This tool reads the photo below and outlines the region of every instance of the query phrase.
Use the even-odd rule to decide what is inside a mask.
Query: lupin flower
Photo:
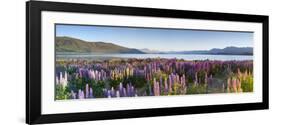
[[[236,79],[237,78],[232,78],[232,88],[234,92],[237,92],[237,83],[235,82],[237,82]]]
[[[84,92],[83,91],[79,89],[78,94],[79,92],[78,97],[78,99],[84,99],[85,97]]]
[[[123,88],[123,96],[126,97],[127,97],[127,95],[126,88]]]
[[[198,75],[196,71],[195,76],[195,83],[194,81],[195,85],[198,85],[198,76],[196,75]]]
[[[229,77],[227,80],[227,92],[231,92],[231,79]]]
[[[72,99],[76,99],[76,94],[72,89],[71,91],[71,97]]]
[[[93,98],[93,90],[90,86],[89,93],[89,98]]]
[[[160,95],[160,91],[159,82],[158,83],[154,77],[154,84],[153,82],[154,89],[153,87],[154,95],[155,96],[159,96]]]
[[[107,97],[110,98],[111,98],[111,91],[109,89],[107,92]]]
[[[131,88],[129,84],[127,84],[127,96],[129,96],[130,98],[131,94]]]
[[[222,92],[225,92],[225,84],[223,82],[222,87]]]
[[[241,87],[241,83],[239,79],[236,80],[237,82],[236,81],[237,85],[237,92],[243,92],[242,88]]]
[[[135,87],[131,86],[131,94],[129,95],[134,96],[135,92],[134,88]]]
[[[208,84],[208,79],[207,72],[205,72],[204,83],[207,84]]]
[[[116,97],[119,98],[120,96],[120,94],[118,90],[116,92]]]
[[[85,97],[88,98],[89,98],[89,86],[90,85],[86,84],[85,91],[86,92]]]
[[[217,73],[225,72],[223,79],[227,78],[227,81],[219,86],[219,90],[222,86],[222,92],[242,92],[241,84],[252,81],[253,63],[252,61],[212,61],[208,60],[202,61],[187,61],[175,59],[160,59],[130,59],[124,63],[115,62],[113,63],[93,61],[93,62],[83,60],[79,60],[75,62],[68,62],[64,65],[67,69],[71,69],[71,73],[67,73],[68,70],[57,73],[55,77],[56,85],[61,85],[65,87],[68,85],[68,80],[74,80],[84,78],[92,80],[94,84],[99,83],[103,84],[108,82],[103,80],[121,80],[118,87],[105,85],[106,88],[100,88],[103,93],[101,97],[129,97],[151,95],[151,96],[165,95],[172,93],[173,94],[186,94],[186,90],[189,84],[193,84],[197,85],[203,83],[210,85],[218,80]],[[87,84],[81,88],[74,88],[68,92],[71,95],[61,95],[67,98],[94,98],[93,94],[96,89],[93,90],[89,84]],[[136,88],[136,83],[129,83],[133,81],[128,81],[129,76],[142,78],[146,81],[143,87]],[[215,77],[212,81],[212,73]],[[142,90],[142,88],[147,88],[146,90]],[[188,83],[188,81],[192,81],[192,83]],[[79,91],[75,93],[76,89]],[[88,82],[92,84],[92,81]],[[85,89],[81,89],[85,87]]]
[[[123,93],[123,85],[120,81],[119,88],[120,96],[121,96],[125,95]]]
[[[172,92],[172,85],[173,85],[172,81],[172,77],[173,76],[169,75],[169,92]]]
[[[162,76],[160,76],[159,85],[159,90],[161,94],[162,82]]]
[[[56,78],[56,85],[59,85],[59,79],[57,75]]]
[[[68,85],[68,81],[67,77],[68,77],[67,73],[65,70],[64,76],[63,78],[63,74],[61,71],[59,74],[59,79],[56,75],[56,83],[59,85],[63,85],[61,86],[66,87]]]
[[[111,89],[111,96],[114,97],[115,97],[115,91],[113,87]]]
[[[168,94],[168,87],[167,78],[165,78],[164,81],[164,90],[165,94]]]
[[[103,89],[103,93],[104,97],[108,97],[108,94],[107,89]]]

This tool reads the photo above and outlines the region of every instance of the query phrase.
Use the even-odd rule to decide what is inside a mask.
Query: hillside
[[[84,41],[79,39],[68,37],[56,37],[56,42],[55,40],[56,47],[56,51],[59,52],[79,52],[83,53],[86,52],[105,53],[143,53],[142,51],[135,49],[128,48],[120,46],[115,44],[102,42],[92,42]]]

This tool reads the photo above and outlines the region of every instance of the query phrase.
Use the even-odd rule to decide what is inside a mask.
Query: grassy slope
[[[110,43],[100,42],[89,42],[74,38],[68,37],[56,37],[56,51],[59,52],[88,52],[107,53],[144,53],[136,49],[133,49],[124,47]]]

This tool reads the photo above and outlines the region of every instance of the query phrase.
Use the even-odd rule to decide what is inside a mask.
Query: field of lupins
[[[68,99],[109,98],[135,97],[146,96],[162,96],[179,95],[198,94],[221,93],[230,93],[253,92],[253,60],[237,61],[213,61],[209,60],[195,61],[189,61],[178,59],[168,59],[155,58],[151,59],[113,59],[93,61],[94,60],[56,60],[56,75],[55,100],[62,100]]]

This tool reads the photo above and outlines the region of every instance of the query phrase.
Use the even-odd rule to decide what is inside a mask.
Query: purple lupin
[[[168,93],[168,89],[167,78],[165,78],[164,81],[164,91],[166,95]]]
[[[208,83],[208,79],[207,72],[205,72],[205,76],[204,83],[207,84]]]
[[[172,77],[173,76],[169,75],[169,92],[172,92]]]
[[[89,98],[93,98],[93,90],[90,86],[89,93]]]
[[[111,96],[114,97],[115,97],[115,93],[116,95],[114,88],[112,86],[111,91]]]
[[[78,98],[80,99],[84,99],[85,98],[84,93],[80,88],[78,92],[79,92]]]
[[[111,98],[111,91],[109,90],[107,90],[107,97],[110,98]]]
[[[128,83],[127,85],[127,96],[130,97],[131,95],[130,85]]]
[[[159,92],[161,95],[162,82],[162,76],[160,76],[159,85]]]
[[[86,98],[89,98],[89,86],[90,85],[86,84],[85,91],[86,94],[85,95]]]
[[[123,96],[126,97],[127,97],[127,95],[126,88],[123,88]]]
[[[119,90],[117,90],[116,93],[116,97],[119,98],[120,96]]]
[[[123,96],[123,85],[120,81],[119,88],[120,97],[121,96]]]

